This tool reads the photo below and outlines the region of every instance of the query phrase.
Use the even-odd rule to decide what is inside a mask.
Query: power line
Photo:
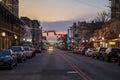
[[[91,1],[86,0],[88,1],[84,0],[87,2],[85,2],[81,0],[75,0],[78,2],[91,7],[95,8],[99,9],[97,8],[102,9],[106,9],[95,5],[92,4],[94,3],[87,3]]]

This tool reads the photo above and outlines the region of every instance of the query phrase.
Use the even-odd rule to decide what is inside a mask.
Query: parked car
[[[118,55],[120,55],[120,49],[116,48],[109,47],[111,48],[107,48],[105,53],[103,57],[104,57],[105,60],[109,62],[113,60],[119,61],[118,60]]]
[[[77,48],[74,48],[73,53],[79,53],[79,47],[75,47]]]
[[[89,48],[85,51],[85,55],[88,56],[92,56],[93,54],[96,50],[95,48]]]
[[[41,49],[43,50],[47,50],[48,48],[48,46],[44,45],[43,44]]]
[[[120,54],[118,54],[118,64],[120,67]]]
[[[89,48],[87,47],[82,47],[80,50],[80,54],[85,55],[85,51]]]
[[[32,51],[29,46],[23,46],[24,48],[24,52],[27,58],[31,58],[32,56]]]
[[[31,48],[30,49],[32,52],[32,57],[36,55],[35,52],[35,46],[34,48],[32,44],[26,44],[23,46],[27,46]]]
[[[11,69],[13,68],[13,66],[17,65],[17,57],[15,53],[13,52],[11,51],[13,50],[0,50],[0,67],[7,67]]]
[[[40,47],[36,47],[35,49],[35,53],[41,53],[41,48]]]
[[[96,59],[102,58],[103,60],[103,55],[104,55],[107,48],[101,47],[97,47],[95,52],[94,52],[92,56],[94,58],[98,58]]]
[[[11,48],[13,51],[17,56],[18,62],[22,62],[26,60],[26,57],[23,46],[12,46]]]

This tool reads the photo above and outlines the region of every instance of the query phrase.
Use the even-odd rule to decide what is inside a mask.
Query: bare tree
[[[100,22],[104,23],[110,20],[111,16],[111,14],[106,12],[106,11],[101,12],[103,13],[98,13],[98,15],[95,20],[96,22]]]

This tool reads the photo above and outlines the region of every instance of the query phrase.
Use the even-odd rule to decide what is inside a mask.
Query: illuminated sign
[[[110,45],[115,45],[117,43],[113,42],[109,42]]]

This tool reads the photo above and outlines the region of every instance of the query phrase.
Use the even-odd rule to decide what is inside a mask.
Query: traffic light
[[[62,40],[66,40],[67,39],[67,35],[66,34],[62,34],[61,36]]]

